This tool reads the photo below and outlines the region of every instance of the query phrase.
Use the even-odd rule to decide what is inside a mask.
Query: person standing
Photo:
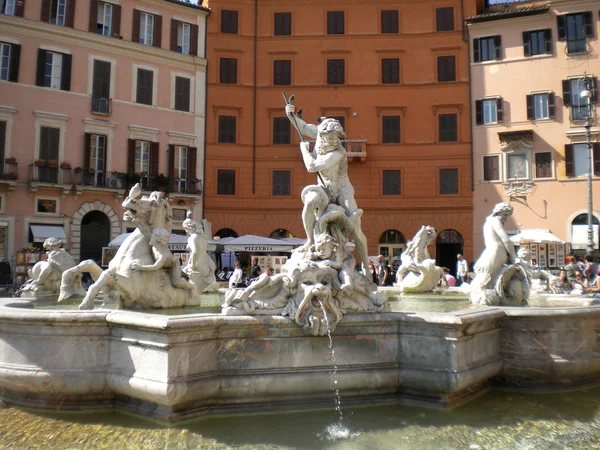
[[[238,261],[237,260],[234,264],[234,271],[230,278],[229,279],[229,288],[235,288],[241,283],[243,274],[242,270]]]
[[[259,265],[258,264],[258,258],[252,258],[251,263],[252,261],[252,266],[249,278],[251,279],[249,280],[254,280],[258,278],[262,273],[262,271]]]
[[[580,270],[575,256],[570,256],[569,259],[569,263],[565,266],[565,270],[567,274],[567,277],[571,280],[575,279],[575,271]]]
[[[387,278],[389,274],[388,271],[388,267],[385,263],[384,256],[379,254],[378,259],[378,263],[376,267],[377,271],[378,281],[378,285],[381,286],[385,286],[387,282]]]
[[[462,254],[457,254],[457,265],[456,272],[459,286],[467,281],[468,271],[468,263],[466,259]]]

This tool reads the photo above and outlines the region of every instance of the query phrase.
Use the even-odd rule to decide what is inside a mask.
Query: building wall
[[[487,97],[502,96],[504,103],[504,119],[501,124],[475,125],[473,129],[474,171],[475,188],[474,195],[474,249],[477,256],[483,249],[482,224],[496,203],[503,201],[511,203],[515,209],[513,217],[506,225],[507,230],[547,229],[568,243],[572,240],[571,221],[580,214],[587,214],[588,185],[586,176],[570,177],[566,173],[565,145],[585,142],[584,121],[570,121],[570,107],[564,105],[562,80],[583,77],[585,73],[593,77],[600,76],[600,63],[597,58],[600,47],[598,36],[600,31],[596,1],[550,2],[549,11],[534,15],[469,24],[470,39],[500,35],[502,40],[502,59],[471,64],[473,102]],[[522,198],[512,198],[504,192],[503,183],[507,182],[506,163],[507,152],[501,151],[498,133],[522,131],[530,129],[533,133],[533,147],[526,152],[530,175],[524,181],[533,183],[533,189]],[[592,11],[594,36],[586,39],[588,51],[574,54],[567,52],[566,42],[558,40],[557,15],[582,12]],[[543,120],[528,120],[526,96],[536,92],[550,92],[555,94],[555,117]],[[533,56],[523,56],[523,32],[550,28],[552,33],[552,53]],[[487,155],[500,155],[502,179],[498,181],[484,181],[483,157]],[[535,152],[552,152],[552,177],[537,179],[535,171]],[[595,195],[593,206],[596,217],[600,217],[600,197]],[[598,142],[598,125],[592,124],[592,142]],[[598,177],[593,176],[593,190],[600,186]],[[476,110],[472,109],[474,123]]]
[[[128,139],[142,139],[159,143],[159,173],[168,174],[167,145],[172,144],[198,147],[196,174],[201,179],[203,169],[206,63],[204,56],[207,9],[160,0],[147,0],[139,2],[121,0],[112,4],[121,6],[120,37],[103,36],[88,31],[91,1],[76,1],[74,28],[41,22],[41,2],[26,2],[23,17],[0,15],[0,42],[21,45],[18,82],[0,81],[0,120],[8,122],[4,157],[16,157],[18,164],[18,181],[0,180],[0,195],[2,202],[0,222],[7,221],[11,247],[2,257],[12,258],[18,249],[29,246],[29,223],[46,223],[62,225],[67,233],[67,246],[75,257],[79,257],[81,218],[89,211],[98,210],[107,215],[111,224],[111,238],[125,231],[127,224],[121,222],[121,204],[127,185],[110,188],[69,184],[66,177],[62,183],[36,183],[32,178],[32,165],[39,156],[39,126],[47,124],[61,128],[59,163],[70,163],[72,170],[84,167],[84,138],[86,132],[108,135],[106,172],[127,173]],[[72,55],[70,91],[36,86],[38,48]],[[111,62],[111,86],[112,112],[106,116],[91,112],[92,79],[94,58]],[[162,43],[160,48],[148,46],[132,41],[133,8],[162,16]],[[170,50],[171,18],[198,26],[198,56],[186,55]],[[137,66],[154,70],[154,98],[152,107],[135,103]],[[191,79],[190,112],[175,111],[173,103],[175,75]],[[201,193],[190,195],[178,192],[170,192],[176,207],[193,209],[195,218],[202,218]],[[58,210],[52,214],[38,214],[34,204],[39,196],[58,200]]]
[[[441,1],[357,2],[258,2],[258,38],[254,39],[254,1],[204,1],[213,10],[208,22],[208,89],[205,212],[215,231],[229,227],[241,235],[249,233],[268,236],[273,231],[284,229],[297,237],[305,237],[301,219],[301,189],[317,180],[304,167],[298,145],[300,140],[292,127],[290,145],[273,145],[273,117],[285,117],[282,90],[287,95],[295,94],[297,108],[302,107],[305,121],[315,123],[318,116],[344,116],[347,139],[365,140],[366,157],[350,156],[349,175],[355,189],[357,204],[364,210],[363,229],[368,239],[370,254],[379,254],[379,238],[388,230],[397,230],[409,241],[423,224],[436,226],[436,230],[455,229],[463,236],[465,254],[472,256],[472,207],[467,44],[462,35],[462,18],[476,13],[476,2]],[[458,141],[453,143],[439,143],[437,114],[446,112],[458,114]],[[401,144],[382,144],[382,118],[385,114],[401,116]],[[218,143],[218,115],[237,116],[237,139],[235,144]],[[459,190],[457,195],[439,195],[439,168],[458,168]],[[437,56],[456,56],[456,82],[437,82]],[[382,84],[381,62],[382,58],[400,58],[400,84]],[[384,169],[401,170],[401,195],[382,195],[382,174]],[[272,194],[272,174],[274,170],[291,170],[290,196],[283,197]],[[237,84],[222,84],[219,79],[219,58],[236,58],[238,62]],[[218,194],[217,173],[219,169],[237,170],[235,196]],[[345,84],[327,85],[327,59],[345,59]],[[381,34],[380,10],[399,10],[399,34]],[[291,85],[281,86],[273,84],[274,60],[291,60]],[[454,7],[454,31],[436,32],[436,10],[440,7]],[[292,36],[274,36],[274,16],[275,12],[292,12]],[[327,35],[327,11],[344,11],[345,29],[343,35]],[[220,33],[221,10],[239,11],[238,34]],[[256,75],[254,62],[256,44]]]

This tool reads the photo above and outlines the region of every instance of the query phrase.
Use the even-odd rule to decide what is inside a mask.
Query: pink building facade
[[[77,260],[87,258],[99,259],[102,247],[128,228],[122,221],[121,202],[126,191],[133,183],[140,182],[144,190],[164,189],[174,204],[174,224],[180,225],[187,209],[192,209],[195,218],[201,218],[206,85],[205,26],[209,10],[192,4],[166,0],[127,1],[16,0],[3,2],[0,14],[0,47],[2,59],[0,78],[0,259],[11,261],[20,248],[41,244],[49,235],[64,236],[67,247]]]
[[[550,231],[578,251],[585,252],[587,240],[588,195],[587,164],[588,147],[584,125],[587,114],[597,115],[600,40],[600,21],[597,1],[549,1],[497,7],[467,20],[470,41],[474,190],[474,249],[477,257],[483,249],[482,224],[497,202],[510,202],[515,208],[513,218],[505,225],[509,233],[527,229],[542,229]],[[598,121],[594,120],[591,127],[594,224],[600,219],[600,151]],[[562,265],[559,253],[550,253],[550,248],[543,247],[539,256],[540,265],[555,267]],[[580,95],[587,85],[592,95],[589,100]],[[596,236],[595,249],[599,246]]]

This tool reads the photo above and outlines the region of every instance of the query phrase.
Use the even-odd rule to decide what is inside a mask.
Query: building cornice
[[[94,50],[129,57],[159,64],[166,64],[175,65],[185,70],[196,70],[200,68],[205,71],[207,64],[206,58],[181,54],[169,50],[146,46],[126,40],[103,36],[86,31],[63,27],[13,16],[0,15],[0,28],[5,32],[11,32],[16,34],[32,36],[46,41],[50,40],[58,42],[64,45],[81,46],[83,45]]]

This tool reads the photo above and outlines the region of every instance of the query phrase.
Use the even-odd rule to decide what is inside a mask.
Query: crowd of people
[[[600,298],[600,267],[591,257],[586,255],[580,261],[574,256],[570,256],[567,264],[562,268],[558,277],[552,281],[549,287],[552,292],[556,294],[579,294],[588,293]]]

